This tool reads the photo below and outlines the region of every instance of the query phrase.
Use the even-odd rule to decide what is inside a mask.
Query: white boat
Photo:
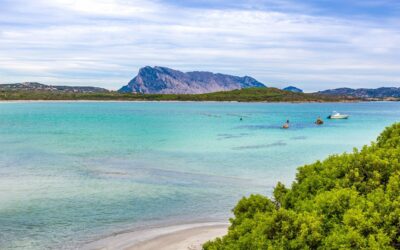
[[[349,117],[349,115],[341,114],[337,112],[333,112],[333,114],[327,117],[330,119],[348,119]]]

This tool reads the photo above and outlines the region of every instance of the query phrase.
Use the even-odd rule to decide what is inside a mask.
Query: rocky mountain
[[[389,98],[400,98],[400,88],[394,87],[382,87],[380,88],[374,89],[362,88],[358,89],[346,88],[340,88],[327,90],[318,92],[320,94],[331,95],[350,96],[360,98],[380,99]]]
[[[283,88],[283,90],[288,91],[290,91],[296,93],[303,93],[303,90],[293,86],[289,86],[285,88]]]
[[[102,88],[96,87],[82,86],[59,86],[47,85],[35,82],[23,82],[25,83],[4,84],[0,84],[0,91],[47,91],[51,92],[74,93],[100,93],[109,92],[109,90]]]
[[[262,83],[248,76],[240,77],[216,73],[196,71],[184,73],[180,71],[158,66],[154,67],[148,66],[140,69],[138,75],[129,82],[128,85],[122,87],[119,92],[129,93],[158,94],[196,94],[223,91],[253,87],[266,87]]]

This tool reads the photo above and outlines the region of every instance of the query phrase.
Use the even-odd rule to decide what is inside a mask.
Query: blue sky
[[[37,81],[48,84],[91,85],[117,89],[135,76],[139,68],[148,65],[166,66],[184,71],[203,70],[238,75],[249,75],[270,86],[282,87],[291,84],[309,91],[346,86],[359,87],[400,86],[400,0],[319,0],[298,1],[290,0],[245,0],[241,1],[215,0],[73,0],[0,0],[0,83],[28,81]]]

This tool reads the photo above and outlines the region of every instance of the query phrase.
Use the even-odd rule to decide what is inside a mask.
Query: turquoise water
[[[205,220],[211,221],[226,220],[230,215],[230,210],[239,198],[250,193],[269,194],[278,180],[290,185],[294,178],[296,167],[325,157],[329,154],[348,151],[374,140],[384,127],[400,120],[400,103],[393,102],[334,104],[286,104],[137,102],[133,103],[124,102],[106,103],[96,102],[40,103],[0,103],[0,249],[13,249],[76,248],[87,242],[122,230],[146,227],[154,225],[190,222]],[[349,120],[326,121],[323,126],[317,127],[312,123],[318,116],[325,117],[334,110],[352,115]],[[279,128],[286,119],[290,119],[292,126],[288,131]]]

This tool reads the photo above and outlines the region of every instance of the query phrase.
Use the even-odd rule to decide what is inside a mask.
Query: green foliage
[[[137,94],[112,92],[90,93],[79,93],[48,91],[0,91],[0,100],[107,100],[144,101],[226,101],[251,102],[330,102],[352,100],[345,97],[338,97],[313,94],[295,93],[289,91],[285,91],[274,88],[248,88],[246,89],[209,93],[205,94]]]
[[[296,179],[291,188],[287,188],[279,182],[274,191],[272,199],[259,195],[253,195],[247,198],[243,198],[233,210],[234,215],[227,235],[214,241],[208,242],[203,246],[205,250],[236,249],[382,249],[400,249],[400,122],[388,128],[378,137],[377,142],[354,151],[350,154],[334,155],[324,161],[300,167],[297,174]]]

